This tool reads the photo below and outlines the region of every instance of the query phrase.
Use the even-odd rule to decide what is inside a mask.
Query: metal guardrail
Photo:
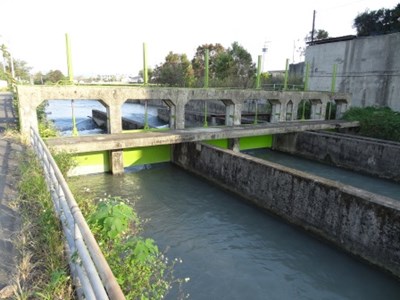
[[[66,241],[66,245],[72,277],[75,285],[78,298],[91,299],[108,299],[115,300],[125,299],[124,295],[98,245],[79,208],[63,176],[48,149],[39,135],[32,127],[30,136],[31,144],[40,160],[43,167],[47,184],[51,194],[56,213],[61,223]]]

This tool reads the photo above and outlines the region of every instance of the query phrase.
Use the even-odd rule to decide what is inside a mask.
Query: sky
[[[74,75],[90,76],[100,74],[127,74],[136,75],[143,67],[143,43],[146,43],[148,51],[148,67],[152,68],[164,62],[166,55],[170,52],[185,54],[192,60],[198,46],[209,43],[220,43],[227,49],[235,40],[251,54],[255,63],[260,54],[264,59],[263,65],[264,71],[284,70],[287,57],[291,63],[301,61],[298,52],[294,50],[303,45],[305,36],[311,31],[312,25],[313,11],[316,10],[315,28],[327,30],[330,37],[354,34],[353,22],[355,17],[364,11],[395,7],[400,0],[338,0],[332,1],[318,0],[279,0],[275,1],[259,0],[203,0],[199,1],[187,0],[63,0],[0,0],[0,44],[6,44],[14,57],[26,61],[32,68],[32,73],[39,72],[46,73],[50,70],[60,70],[66,75],[67,71],[65,40],[65,33],[69,34],[71,44]],[[268,49],[264,56],[262,50],[265,44]]]

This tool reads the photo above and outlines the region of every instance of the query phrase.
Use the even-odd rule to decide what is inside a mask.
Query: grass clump
[[[17,205],[18,205],[21,217],[21,230],[16,243],[16,247],[20,255],[18,265],[18,269],[15,279],[15,297],[18,299],[74,299],[74,296],[71,279],[69,275],[68,264],[65,258],[64,245],[64,241],[60,224],[55,214],[53,207],[53,203],[45,181],[42,169],[33,152],[28,151],[21,160],[20,169],[21,180],[18,187],[19,197]]]
[[[390,108],[385,107],[381,108],[377,107],[370,107],[360,108],[354,107],[345,112],[343,119],[350,121],[360,121],[360,129],[359,134],[361,135],[379,139],[389,140],[393,141],[400,142],[400,113],[392,111]]]

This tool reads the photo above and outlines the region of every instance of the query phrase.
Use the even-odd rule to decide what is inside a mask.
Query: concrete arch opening
[[[39,131],[42,137],[49,137],[52,131],[44,128],[53,128],[57,131],[59,135],[68,136],[78,135],[99,134],[107,133],[108,131],[107,115],[108,107],[101,99],[93,99],[89,100],[85,99],[50,99],[42,101],[36,108],[36,113],[39,126]],[[105,115],[105,118],[98,118],[99,113],[101,115]],[[46,123],[45,127],[40,124]]]
[[[226,105],[223,101],[219,100],[189,100],[185,105],[185,128],[201,127],[214,126],[222,126],[226,124]]]
[[[127,99],[122,105],[121,109],[122,121],[122,130],[148,129],[153,128],[162,128],[169,127],[169,106],[162,100],[151,100]]]
[[[271,117],[272,105],[268,100],[264,99],[249,99],[245,100],[242,106],[241,120],[241,124],[254,124],[270,122]]]

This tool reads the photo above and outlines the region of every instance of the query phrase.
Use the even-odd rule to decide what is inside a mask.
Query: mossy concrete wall
[[[400,182],[400,143],[393,142],[357,136],[353,135],[328,132],[303,132],[301,133],[278,134],[274,136],[273,149],[280,151],[298,155],[306,158],[320,161],[332,165],[356,171],[367,174]]]
[[[314,234],[357,256],[390,272],[400,277],[400,202],[332,181],[239,153],[199,143],[186,143],[173,146],[173,162],[185,169],[208,179],[241,196],[257,205]]]

